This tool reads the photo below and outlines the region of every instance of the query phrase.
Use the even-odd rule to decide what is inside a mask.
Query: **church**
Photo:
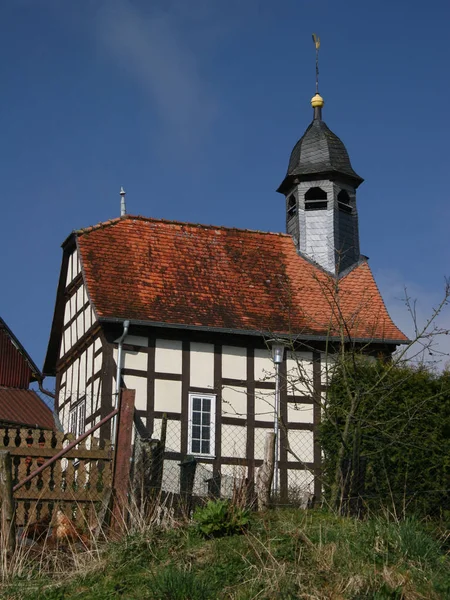
[[[357,191],[363,180],[353,169],[345,145],[322,120],[324,100],[318,93],[312,98],[313,120],[290,154],[287,171],[277,191],[285,197],[286,234],[155,219],[125,213],[118,218],[72,232],[62,245],[62,260],[52,327],[44,368],[45,375],[56,376],[56,410],[65,429],[79,435],[113,411],[121,386],[135,391],[135,409],[150,435],[159,438],[163,414],[167,415],[166,465],[176,465],[186,456],[195,456],[206,472],[221,482],[221,493],[226,496],[240,473],[251,482],[262,461],[266,432],[277,430],[276,486],[285,497],[292,491],[320,495],[321,451],[317,435],[331,349],[343,343],[363,347],[368,354],[389,356],[406,338],[390,319],[365,256],[361,255],[358,226]]]

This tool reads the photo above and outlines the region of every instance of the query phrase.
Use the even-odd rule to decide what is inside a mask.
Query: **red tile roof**
[[[242,331],[254,331],[304,335],[339,335],[339,324],[345,322],[353,338],[392,341],[406,340],[405,336],[393,323],[388,314],[367,262],[363,262],[337,281],[322,270],[297,254],[292,238],[288,235],[126,216],[75,232],[88,291],[98,317],[127,319],[158,323]]]
[[[46,429],[54,429],[55,425],[52,413],[35,391],[22,389],[12,388],[0,387],[0,423],[8,423],[32,427],[37,426]]]

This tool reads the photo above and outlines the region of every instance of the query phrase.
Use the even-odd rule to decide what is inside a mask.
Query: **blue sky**
[[[410,334],[410,322],[399,300],[404,284],[418,303],[419,318],[423,318],[442,296],[444,276],[450,274],[449,222],[450,204],[446,183],[449,170],[450,80],[447,73],[450,54],[447,39],[450,5],[443,0],[419,1],[253,0],[12,0],[3,2],[0,11],[0,54],[1,210],[0,265],[2,288],[0,313],[38,363],[42,366],[50,329],[61,257],[60,245],[71,231],[119,215],[119,186],[126,188],[128,213],[154,217],[276,231],[284,231],[284,199],[275,192],[286,171],[290,151],[311,120],[310,99],[314,92],[314,49],[311,32],[321,35],[320,90],[325,99],[324,120],[345,142],[355,169],[365,180],[358,193],[361,251],[370,257],[370,263],[394,320]],[[440,324],[450,324],[449,314],[442,315]]]

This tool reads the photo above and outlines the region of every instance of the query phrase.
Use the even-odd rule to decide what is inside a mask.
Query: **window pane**
[[[210,418],[210,413],[203,413],[202,416],[202,425],[210,425],[210,421],[211,417]]]
[[[210,412],[211,408],[211,400],[208,398],[203,398],[203,411],[206,412]]]
[[[210,452],[210,442],[208,441],[204,441],[201,443],[202,453],[209,454]]]
[[[193,398],[193,410],[200,411],[201,409],[201,398]]]
[[[192,418],[193,424],[200,425],[201,423],[201,413],[199,412],[193,412],[193,414]]]
[[[200,439],[200,426],[194,425],[193,424],[192,431],[192,438],[199,439]]]
[[[208,427],[202,427],[202,440],[209,440],[210,438],[210,428]]]
[[[201,452],[200,451],[200,441],[198,440],[192,440],[192,452],[197,453]]]

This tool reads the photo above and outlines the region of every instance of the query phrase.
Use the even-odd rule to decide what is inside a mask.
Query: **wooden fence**
[[[113,463],[110,442],[101,442],[91,435],[87,440],[83,440],[47,468],[14,492],[16,526],[23,527],[29,523],[51,518],[55,506],[61,507],[70,518],[81,525],[92,521],[95,504],[102,501],[106,492],[112,488]],[[15,427],[2,427],[0,431],[0,450],[6,451],[10,454],[12,487],[20,483],[48,459],[54,456],[74,439],[74,435],[38,429],[23,429]]]

